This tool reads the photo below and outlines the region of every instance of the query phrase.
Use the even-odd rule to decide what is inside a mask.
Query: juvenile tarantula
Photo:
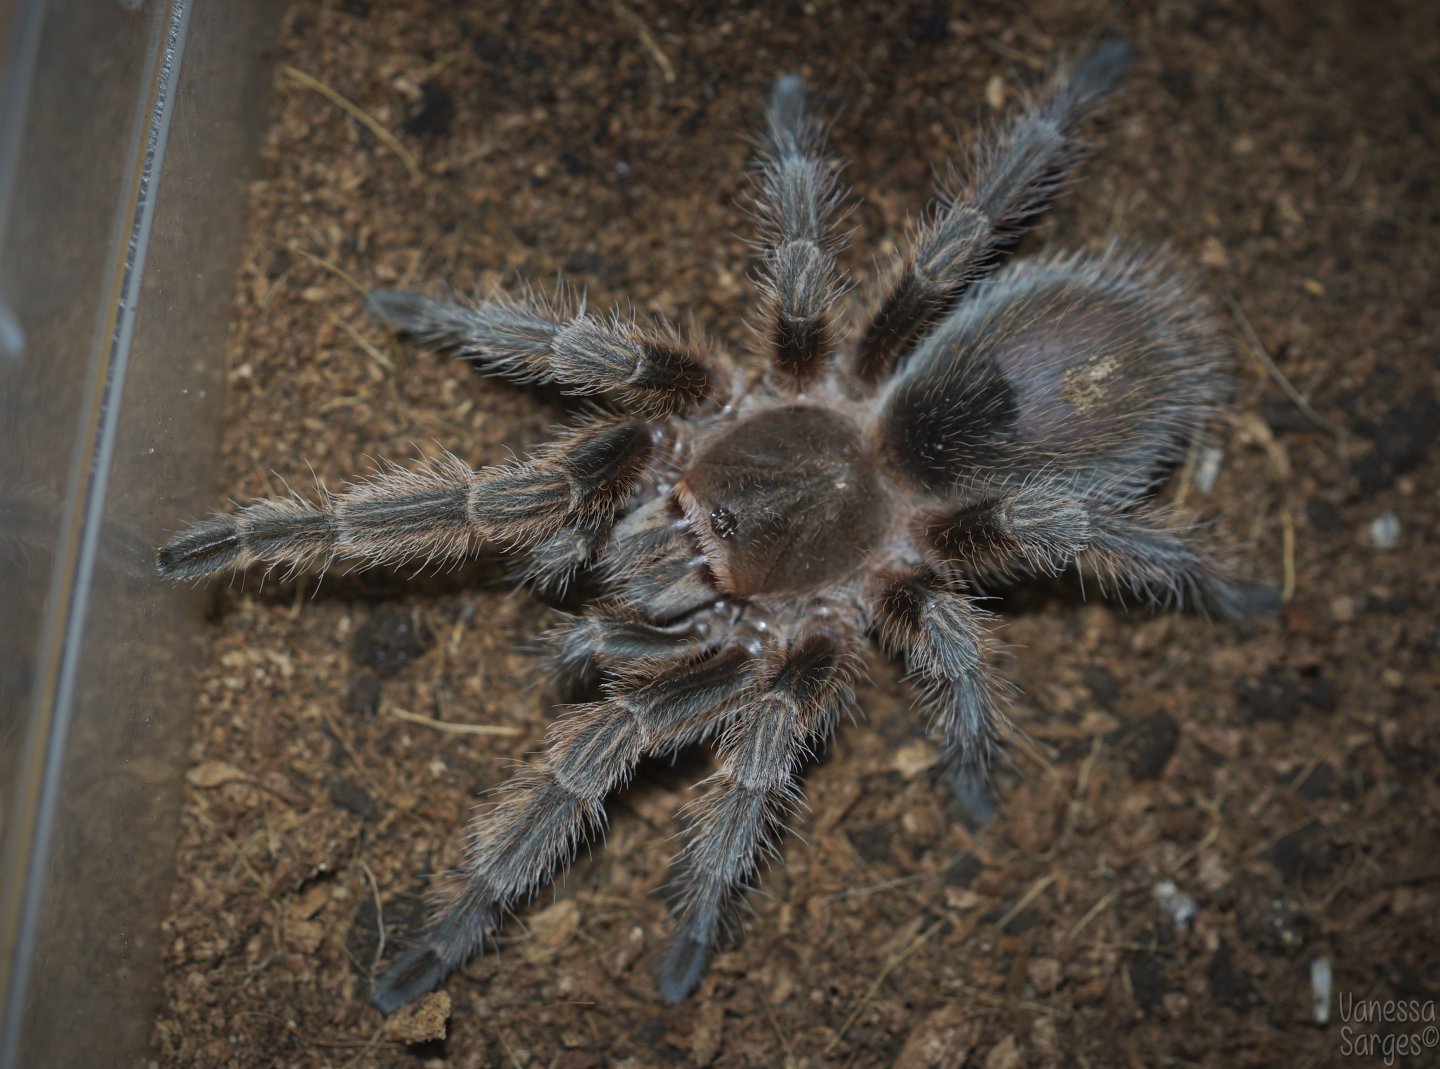
[[[1237,580],[1219,552],[1151,501],[1147,492],[1203,431],[1227,393],[1222,346],[1205,311],[1158,259],[1110,250],[1026,259],[998,267],[999,254],[1055,194],[1078,153],[1077,126],[1116,85],[1131,62],[1127,45],[1110,42],[1059,73],[1002,126],[917,224],[883,299],[854,345],[845,345],[835,307],[845,284],[835,259],[840,192],[797,77],[781,77],[772,93],[755,200],[765,237],[759,267],[761,326],[769,367],[748,371],[671,330],[542,302],[529,294],[468,306],[395,291],[372,294],[371,310],[397,330],[464,355],[484,372],[596,398],[603,405],[529,459],[474,471],[452,454],[412,470],[392,469],[320,501],[266,500],[193,524],[158,551],[160,574],[185,579],[259,563],[302,566],[346,557],[370,564],[455,561],[490,545],[526,555],[530,581],[554,587],[589,569],[604,595],[550,636],[562,667],[600,673],[599,700],[568,709],[549,732],[543,756],[503,787],[497,804],[472,822],[466,864],[422,939],[381,976],[373,999],[387,1013],[431,990],[497,932],[507,911],[544,883],[604,821],[603,799],[630,778],[639,758],[717,736],[719,766],[689,814],[688,840],[677,862],[676,933],[661,966],[660,996],[672,1004],[693,991],[732,913],[800,801],[796,773],[853,698],[858,650],[867,632],[906,659],[959,782],[975,782],[1005,724],[974,585],[996,575],[1051,575],[1077,567],[1104,590],[1239,618],[1258,609],[1257,590]]]

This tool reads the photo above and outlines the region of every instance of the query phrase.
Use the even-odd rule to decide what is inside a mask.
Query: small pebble
[[[443,1040],[446,1035],[446,1025],[452,1009],[450,996],[447,992],[439,991],[426,996],[415,1004],[404,1007],[386,1018],[381,1034],[387,1039],[409,1045]]]
[[[1198,904],[1192,896],[1180,890],[1176,884],[1167,880],[1156,883],[1152,889],[1152,895],[1162,910],[1170,916],[1174,927],[1178,931],[1188,927],[1198,911]]]
[[[999,110],[1004,107],[1006,96],[1006,89],[1004,79],[998,74],[992,76],[987,82],[984,93],[987,104],[994,109]]]
[[[1222,448],[1210,444],[1200,451],[1194,471],[1192,481],[1194,487],[1201,495],[1207,495],[1213,490],[1221,470],[1224,455]]]
[[[899,747],[892,756],[891,766],[907,781],[913,780],[935,764],[939,756],[934,746],[924,739],[915,739]]]
[[[1374,548],[1383,552],[1393,551],[1398,545],[1401,537],[1402,528],[1398,517],[1392,512],[1388,512],[1371,521],[1368,527],[1368,535],[1371,543]]]
[[[1212,236],[1206,239],[1201,248],[1200,257],[1200,262],[1206,266],[1222,269],[1230,267],[1230,259],[1224,245],[1218,237]]]
[[[1312,1009],[1314,1021],[1321,1026],[1329,1023],[1333,975],[1331,965],[1327,957],[1321,957],[1313,960],[1310,967],[1310,976],[1312,988]]]

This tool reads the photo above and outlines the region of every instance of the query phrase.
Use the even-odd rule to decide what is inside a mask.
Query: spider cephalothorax
[[[550,732],[543,757],[510,781],[472,826],[467,859],[424,937],[381,977],[374,1000],[389,1011],[430,990],[496,932],[507,910],[541,886],[603,820],[603,802],[647,753],[664,753],[708,736],[718,739],[719,766],[689,816],[688,840],[677,862],[677,933],[661,969],[661,996],[675,1002],[694,988],[717,939],[797,800],[796,771],[852,699],[858,648],[869,633],[906,658],[953,769],[980,769],[1003,723],[973,584],[993,575],[1087,572],[1102,587],[1158,603],[1187,599],[1223,616],[1243,616],[1261,603],[1208,546],[1146,496],[1158,476],[1193,444],[1227,393],[1219,343],[1206,315],[1160,261],[1116,251],[1021,260],[996,269],[997,253],[1050,198],[1076,156],[1076,127],[1129,67],[1129,49],[1112,42],[1060,73],[1004,125],[917,226],[880,306],[854,345],[845,347],[834,305],[843,289],[831,227],[840,198],[797,78],[781,78],[772,94],[756,199],[763,230],[760,323],[769,366],[750,372],[672,331],[521,296],[465,306],[398,292],[375,292],[371,308],[394,329],[457,351],[491,374],[552,384],[597,399],[591,412],[531,458],[477,471],[450,455],[414,470],[393,469],[320,501],[268,500],[194,524],[159,551],[161,574],[188,578],[255,563],[451,561],[491,545],[521,555],[533,583],[555,587],[587,569],[602,597],[549,636],[559,665],[598,676],[598,700],[567,710]]]

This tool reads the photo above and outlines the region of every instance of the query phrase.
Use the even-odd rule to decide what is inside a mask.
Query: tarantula
[[[906,660],[958,784],[976,781],[1006,725],[976,586],[990,577],[1081,570],[1106,590],[1161,604],[1187,600],[1223,617],[1255,613],[1265,600],[1235,576],[1223,553],[1150,500],[1155,483],[1204,431],[1228,392],[1221,343],[1205,310],[1160,260],[1111,249],[998,263],[1000,253],[1057,192],[1081,148],[1076,130],[1129,68],[1129,46],[1113,41],[1059,72],[1004,123],[917,223],[883,298],[855,345],[846,345],[835,305],[846,286],[836,261],[841,194],[798,77],[781,77],[771,94],[754,201],[764,234],[758,270],[765,369],[748,370],[674,331],[523,294],[467,305],[378,290],[369,307],[392,328],[463,355],[484,372],[595,398],[594,409],[530,458],[474,471],[452,454],[409,471],[393,467],[321,500],[264,500],[190,526],[158,551],[160,574],[185,579],[255,564],[453,562],[490,545],[525,556],[529,581],[554,588],[587,569],[603,594],[549,636],[560,666],[599,674],[598,700],[568,709],[549,732],[542,757],[508,782],[470,829],[467,861],[424,936],[382,975],[372,998],[387,1013],[431,990],[497,932],[507,911],[542,885],[604,821],[603,799],[628,780],[640,758],[718,737],[718,768],[689,814],[688,839],[676,863],[676,933],[661,965],[660,996],[676,1003],[696,987],[712,951],[800,800],[797,771],[853,699],[860,645],[868,632]]]

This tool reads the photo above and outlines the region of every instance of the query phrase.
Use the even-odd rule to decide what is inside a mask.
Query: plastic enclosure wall
[[[159,925],[172,889],[174,845],[193,682],[194,642],[203,594],[157,581],[152,550],[175,524],[213,504],[226,324],[262,110],[269,91],[268,51],[279,5],[268,0],[21,0],[0,6],[0,1015],[0,1069],[18,1066],[143,1066],[160,994]]]

